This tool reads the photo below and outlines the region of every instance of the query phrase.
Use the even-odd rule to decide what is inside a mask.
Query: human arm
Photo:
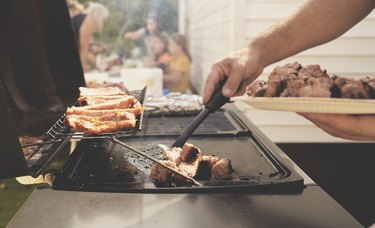
[[[262,72],[265,67],[280,60],[312,47],[328,42],[338,37],[348,30],[371,12],[375,5],[375,1],[371,0],[364,0],[360,1],[354,0],[308,0],[303,3],[300,8],[268,29],[261,33],[245,48],[235,52],[215,63],[213,65],[207,79],[203,96],[203,102],[207,103],[219,81],[227,77],[229,77],[223,88],[223,95],[227,97],[243,94],[247,85],[257,78]]]
[[[135,31],[127,32],[124,34],[124,38],[127,39],[134,40],[138,40],[142,38],[145,34],[146,32],[145,28],[140,28],[142,29],[139,29]]]
[[[302,113],[297,113],[304,117],[312,122],[324,131],[334,136],[343,138],[347,139],[365,141],[375,141],[375,115],[353,115],[331,114]]]
[[[90,42],[93,36],[94,32],[94,23],[92,18],[88,15],[87,15],[81,26],[80,31],[79,29],[80,37],[79,35],[80,49],[80,53],[81,63],[84,71],[86,72],[90,69],[89,65],[90,61],[90,57],[89,50]]]

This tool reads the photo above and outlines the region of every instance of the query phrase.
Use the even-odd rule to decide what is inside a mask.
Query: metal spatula
[[[222,93],[222,88],[226,81],[226,79],[222,81],[221,81],[215,90],[211,98],[208,103],[205,107],[191,123],[186,127],[184,131],[177,139],[172,145],[171,147],[182,147],[190,137],[199,125],[208,117],[210,113],[214,112],[221,107],[226,103],[229,102],[229,98],[223,96]]]

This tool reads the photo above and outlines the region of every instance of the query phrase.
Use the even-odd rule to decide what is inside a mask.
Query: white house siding
[[[258,34],[297,8],[304,1],[300,0],[217,0],[213,1],[205,0],[183,0],[185,6],[186,24],[185,30],[190,44],[190,48],[193,59],[192,83],[198,92],[202,93],[204,83],[213,62],[225,56],[232,51],[244,46]],[[339,38],[327,44],[308,50],[267,67],[261,77],[265,79],[272,69],[277,65],[297,61],[304,65],[311,64],[319,64],[331,74],[353,77],[375,76],[375,13],[373,12],[365,19]],[[264,111],[241,106],[254,123],[273,140],[277,142],[340,142],[344,140],[329,136],[301,117],[293,113]]]

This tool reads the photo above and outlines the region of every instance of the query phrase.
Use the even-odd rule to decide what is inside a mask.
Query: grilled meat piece
[[[70,115],[73,114],[78,115],[95,116],[93,117],[105,115],[113,113],[119,113],[124,112],[131,113],[136,116],[140,114],[143,110],[144,109],[140,106],[135,108],[121,109],[115,109],[95,110],[89,110],[82,107],[75,107],[67,108],[66,115]]]
[[[78,103],[82,106],[93,105],[103,103],[108,101],[115,100],[119,99],[124,98],[124,95],[116,95],[112,96],[83,96],[78,98]]]
[[[263,89],[262,89],[265,84],[266,86],[266,81],[260,80],[256,80],[247,87],[247,95],[254,97],[260,97],[264,95]]]
[[[185,143],[180,153],[180,157],[182,162],[190,163],[194,163],[198,159],[200,159],[202,154],[201,150],[192,144],[188,143]]]
[[[181,148],[174,148],[170,150],[162,152],[167,160],[163,160],[164,164],[168,164],[168,166],[172,167],[188,176],[201,180],[208,180],[212,178],[213,168],[219,160],[219,158],[215,156],[203,156],[201,150],[192,144],[187,143]],[[156,180],[161,181],[169,181],[178,183],[184,181],[183,177],[177,174],[171,172],[158,164],[154,164],[151,170],[150,177]],[[216,176],[214,177],[217,179],[227,179],[231,177],[227,174],[223,174],[230,172],[227,170],[232,170],[232,166],[228,167],[230,164],[230,159],[224,159],[215,169]]]
[[[169,170],[158,164],[154,164],[152,167],[149,177],[150,176],[152,179],[164,182],[169,182],[173,180],[173,173]],[[175,163],[171,161],[161,161],[163,164],[168,166],[174,169],[177,169],[176,163]]]
[[[225,159],[221,159],[215,163],[215,164],[212,168],[212,174],[215,179],[225,180],[229,180],[233,178],[231,176],[233,172],[232,164],[231,166],[231,160],[224,158]]]
[[[123,96],[127,95],[126,93],[117,87],[111,87],[99,88],[95,88],[79,87],[80,95],[80,97],[89,96],[108,96],[123,95]]]
[[[331,95],[331,93],[330,88],[321,85],[321,81],[317,78],[315,78],[311,77],[306,80],[306,82],[303,87],[299,90],[298,95],[300,97],[330,97]]]
[[[101,88],[112,87],[116,87],[120,89],[122,91],[128,94],[129,92],[129,90],[128,90],[123,82],[112,82],[104,81],[103,83],[99,83],[90,81],[86,83],[86,86],[89,88]]]
[[[136,125],[136,119],[133,113],[123,112],[117,113],[113,113],[95,117],[91,116],[81,115],[77,115],[73,114],[65,116],[65,122],[68,127],[74,132],[83,132],[91,134],[95,134],[109,132],[114,132],[119,131],[123,129],[133,129]]]
[[[340,76],[336,76],[334,83],[335,85],[338,89],[342,98],[366,99],[367,99],[371,98],[366,89],[362,80],[357,80],[349,78],[342,77]]]
[[[284,80],[285,85],[285,89],[284,90],[280,95],[280,97],[297,97],[299,96],[299,92],[303,87],[305,83],[306,82],[302,79],[301,79],[294,75],[292,75]]]
[[[362,79],[363,84],[370,98],[373,99],[375,98],[375,78],[372,78],[366,77]]]
[[[135,97],[131,96],[126,96],[120,99],[106,101],[106,102],[94,105],[87,106],[81,107],[82,109],[91,110],[96,110],[115,109],[123,109],[132,108],[135,106],[140,106],[139,102],[138,101]]]

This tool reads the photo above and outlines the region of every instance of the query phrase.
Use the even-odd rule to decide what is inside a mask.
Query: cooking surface
[[[68,162],[62,174],[58,175],[53,184],[53,188],[63,190],[103,191],[124,192],[195,192],[245,190],[250,191],[276,191],[301,192],[303,188],[303,179],[284,164],[282,159],[275,157],[272,151],[267,148],[250,130],[244,123],[240,122],[237,115],[226,110],[212,114],[188,142],[193,144],[202,149],[203,155],[217,155],[218,157],[231,159],[234,172],[233,179],[229,181],[201,181],[205,186],[199,187],[186,185],[175,187],[171,187],[164,183],[157,183],[148,177],[152,163],[109,139],[85,140],[81,141]],[[149,117],[145,116],[142,131],[132,137],[124,137],[120,139],[130,146],[140,150],[144,149],[151,144],[158,144],[171,145],[180,132],[194,116]],[[157,159],[161,159],[162,151],[151,148],[143,152]]]

